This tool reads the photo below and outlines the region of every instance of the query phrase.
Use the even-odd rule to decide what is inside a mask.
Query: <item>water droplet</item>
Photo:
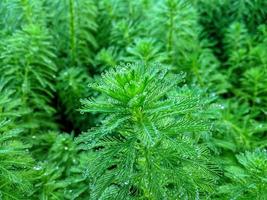
[[[225,109],[225,106],[221,104],[218,105],[219,109],[223,109],[221,110]]]
[[[83,176],[85,178],[87,178],[89,175],[89,170],[87,168],[85,171],[84,169]]]
[[[183,197],[184,195],[184,193],[182,191],[179,195],[179,197]]]
[[[65,146],[64,149],[67,150],[68,150],[68,147]]]
[[[41,170],[42,168],[42,166],[38,165],[36,166],[34,166],[33,169],[37,171]]]
[[[255,101],[257,103],[261,103],[261,99],[260,98],[256,98]]]
[[[200,191],[196,190],[196,198],[194,199],[199,200],[199,192]]]

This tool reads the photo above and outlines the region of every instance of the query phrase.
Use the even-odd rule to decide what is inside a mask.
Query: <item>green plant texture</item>
[[[267,200],[267,17],[267,0],[262,0],[0,0],[0,200],[187,200]]]

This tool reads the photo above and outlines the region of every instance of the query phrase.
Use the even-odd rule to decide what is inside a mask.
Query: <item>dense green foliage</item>
[[[114,200],[135,199],[144,200],[205,199],[267,200],[267,23],[267,0],[262,0],[0,0],[0,196],[0,200],[29,199],[54,200],[64,199],[77,200]]]
[[[175,199],[178,192],[181,198],[193,198],[200,193],[211,191],[215,180],[216,171],[210,161],[208,152],[204,146],[195,144],[187,135],[188,131],[196,133],[209,129],[208,123],[199,118],[199,114],[205,106],[200,101],[200,97],[177,92],[177,84],[180,80],[175,76],[169,76],[161,65],[145,65],[139,64],[119,67],[104,74],[101,79],[91,86],[103,94],[102,100],[88,99],[82,101],[82,112],[99,112],[107,115],[101,123],[101,127],[94,129],[77,140],[84,143],[82,148],[90,151],[89,160],[91,172],[94,176],[92,199],[161,199],[167,198]]]

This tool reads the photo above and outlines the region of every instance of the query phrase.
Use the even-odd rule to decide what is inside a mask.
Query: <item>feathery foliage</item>
[[[42,28],[37,25],[29,25],[9,36],[3,43],[3,50],[1,53],[1,64],[0,69],[2,72],[2,76],[9,80],[8,87],[16,91],[16,97],[21,99],[21,103],[25,108],[30,109],[33,114],[25,115],[23,118],[25,125],[31,128],[48,127],[55,126],[51,119],[55,111],[53,107],[49,105],[53,96],[55,89],[53,82],[57,68],[53,60],[55,56],[50,42],[51,38],[45,29]]]
[[[1,80],[0,91],[0,198],[4,200],[19,199],[26,199],[26,195],[30,192],[32,185],[30,178],[32,177],[33,173],[32,167],[33,163],[33,160],[28,151],[28,146],[21,141],[19,135],[24,131],[21,129],[16,127],[15,119],[24,113],[21,106],[20,107],[21,102],[13,98],[15,91],[5,89],[5,81]],[[14,194],[14,189],[16,191]]]
[[[266,199],[267,97],[267,49],[266,0],[79,0],[0,0],[0,195],[0,199],[84,200],[145,199],[174,199],[185,200]]]
[[[92,63],[93,51],[98,46],[96,41],[94,35],[97,29],[96,19],[97,13],[97,9],[93,0],[43,0],[45,8],[48,14],[49,23],[51,24],[55,42],[57,43],[57,45],[59,56],[63,58],[63,60],[67,59],[63,64],[70,64],[74,66],[87,66]]]
[[[230,179],[230,183],[225,185],[220,188],[221,192],[225,194],[228,198],[233,199],[253,199],[262,200],[266,199],[267,187],[267,182],[266,178],[267,174],[267,155],[266,150],[257,149],[252,152],[245,151],[247,152],[237,155],[236,157],[241,166],[231,166],[227,168],[226,176]]]
[[[147,65],[139,63],[133,65],[121,66],[104,74],[92,87],[103,94],[103,98],[99,100],[87,99],[82,100],[83,107],[80,112],[97,112],[102,113],[106,116],[100,126],[81,136],[78,141],[82,143],[81,147],[88,150],[89,163],[94,182],[91,190],[93,199],[108,199],[112,198],[119,199],[163,199],[167,197],[172,198],[192,198],[211,191],[216,180],[216,167],[208,160],[209,153],[204,146],[196,144],[189,138],[188,133],[197,133],[210,127],[207,123],[198,120],[194,115],[202,109],[202,104],[197,96],[184,96],[178,94],[168,97],[168,93],[172,91],[174,95],[181,80],[173,77],[159,65]]]
[[[193,52],[197,48],[196,45],[198,45],[198,34],[199,28],[197,22],[197,14],[196,10],[185,1],[168,0],[164,1],[160,1],[155,12],[158,14],[155,17],[156,23],[153,25],[157,26],[154,29],[156,33],[155,33],[164,44],[164,49],[168,54],[169,59],[172,64],[177,64],[182,67],[185,67],[187,59],[192,58],[187,54]],[[161,26],[157,25],[161,23]]]
[[[83,156],[78,153],[78,149],[75,144],[73,140],[73,136],[66,134],[59,134],[55,132],[48,132],[50,133],[44,134],[40,137],[35,137],[34,140],[33,152],[40,161],[34,168],[36,170],[40,172],[38,177],[35,180],[34,190],[33,190],[31,195],[36,199],[46,200],[47,199],[70,199],[74,200],[75,199],[86,198],[89,194],[89,190],[87,189],[89,181],[86,175],[82,175],[86,169],[83,163]],[[43,149],[46,149],[46,154],[38,152],[41,150],[36,146],[43,146]],[[44,155],[41,158],[40,155]]]
[[[80,106],[80,104],[79,99],[87,97],[91,93],[89,89],[88,85],[90,82],[90,78],[84,68],[80,68],[74,67],[73,68],[69,68],[61,71],[59,75],[57,87],[58,92],[60,101],[63,105],[62,106],[62,112],[64,112],[67,119],[67,120],[73,124],[74,128],[77,128],[81,130],[86,130],[86,127],[90,124],[85,116],[80,114],[78,110]]]

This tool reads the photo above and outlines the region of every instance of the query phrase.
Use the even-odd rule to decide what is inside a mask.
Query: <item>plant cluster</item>
[[[66,199],[75,200],[175,200],[207,199],[224,200],[228,199],[245,200],[251,199],[267,200],[267,86],[267,0],[67,0],[0,0],[0,200],[29,199],[54,200]]]

